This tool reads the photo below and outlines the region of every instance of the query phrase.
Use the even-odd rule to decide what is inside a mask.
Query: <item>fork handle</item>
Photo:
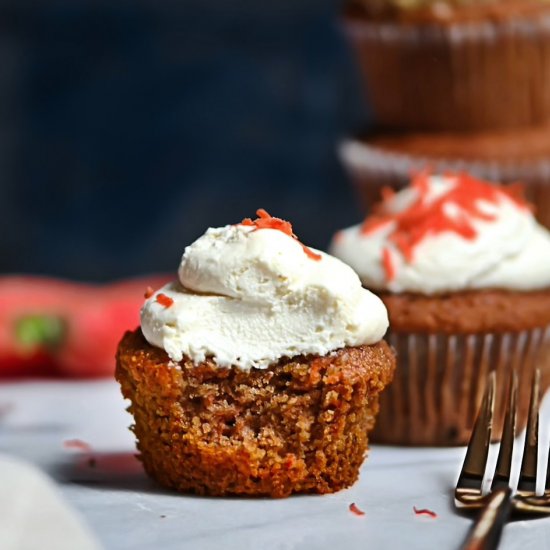
[[[512,506],[510,488],[506,487],[493,491],[489,496],[487,501],[467,536],[467,538],[461,548],[461,550],[495,550],[498,546],[503,528],[510,514]]]

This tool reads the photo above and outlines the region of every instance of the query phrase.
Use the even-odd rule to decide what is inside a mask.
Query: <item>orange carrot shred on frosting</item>
[[[424,171],[415,175],[410,186],[417,191],[418,196],[408,207],[399,212],[388,212],[387,205],[393,195],[386,194],[374,214],[366,218],[361,227],[361,232],[365,235],[373,233],[391,223],[389,239],[409,262],[413,260],[416,247],[422,243],[425,238],[447,232],[455,233],[467,240],[473,240],[478,234],[473,224],[473,220],[492,221],[496,217],[479,206],[480,200],[494,205],[498,204],[504,194],[519,207],[527,209],[531,208],[524,199],[518,186],[500,186],[483,181],[463,173],[450,173],[444,175],[457,181],[457,185],[430,201],[428,200],[430,171]],[[389,257],[387,252],[383,252],[382,260],[389,280],[395,275],[394,270],[389,269]]]
[[[502,187],[501,190],[513,201],[520,206],[524,206],[533,212],[535,209],[534,205],[526,201],[525,196],[525,185],[520,182],[515,182]]]
[[[383,186],[380,192],[383,201],[390,200],[396,193],[395,189],[392,188],[388,186]]]
[[[174,301],[173,299],[166,295],[162,293],[159,293],[156,297],[156,301],[160,304],[167,308],[168,308],[173,305]]]
[[[384,248],[382,252],[383,258],[382,256],[382,261],[383,265],[386,275],[386,279],[388,282],[393,280],[395,278],[396,272],[394,261],[391,252],[390,248]]]
[[[261,208],[256,211],[258,218],[255,220],[248,218],[243,219],[240,225],[249,226],[254,226],[254,230],[265,229],[274,229],[282,232],[299,242],[303,249],[305,254],[310,258],[317,261],[321,260],[322,256],[316,253],[299,241],[296,235],[294,234],[292,226],[290,222],[272,216],[264,209]]]
[[[148,286],[145,291],[144,296],[146,299],[150,298],[154,293],[154,291],[152,287]]]
[[[372,216],[365,219],[362,225],[361,229],[361,233],[365,235],[373,233],[377,231],[384,226],[387,226],[393,220],[387,219],[382,219],[382,217]]]
[[[340,231],[337,231],[334,236],[334,242],[338,243],[343,241],[344,237],[344,233],[341,229]]]

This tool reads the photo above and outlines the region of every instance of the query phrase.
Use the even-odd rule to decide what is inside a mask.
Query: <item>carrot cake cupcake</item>
[[[327,254],[308,248],[297,240],[290,224],[259,210],[257,220],[244,219],[240,224],[211,229],[185,249],[176,280],[146,298],[141,317],[141,328],[124,336],[118,348],[116,375],[135,420],[134,430],[145,471],[159,482],[176,490],[209,495],[259,495],[284,497],[294,493],[330,493],[354,483],[367,450],[367,435],[378,411],[378,395],[391,380],[395,366],[394,354],[383,338],[388,326],[387,311],[379,298],[365,289],[351,268]]]
[[[473,131],[522,128],[550,124],[550,4],[543,0],[347,0],[344,18],[346,32],[354,49],[366,86],[376,124],[384,128],[418,131]]]
[[[543,126],[502,131],[425,133],[412,132],[366,134],[346,139],[340,146],[340,157],[351,179],[365,212],[381,199],[380,190],[386,186],[399,190],[408,184],[411,173],[420,171],[427,166],[438,172],[467,172],[479,178],[506,184],[522,181],[527,200],[536,205],[536,218],[544,225],[550,228],[550,126]]]
[[[339,232],[332,241],[331,252],[356,270],[365,286],[377,292],[387,306],[391,325],[388,339],[398,352],[399,373],[383,401],[375,436],[377,441],[400,444],[440,445],[464,443],[467,439],[483,392],[483,384],[490,370],[497,370],[498,390],[503,392],[512,369],[518,370],[520,380],[520,403],[527,405],[530,379],[536,366],[542,369],[542,388],[550,386],[550,233],[536,222],[531,209],[516,188],[487,183],[464,174],[437,176],[418,174],[407,189],[396,193],[390,192],[363,223]],[[504,413],[498,409],[496,416],[496,436]],[[525,424],[526,414],[524,409],[519,416],[520,427]]]

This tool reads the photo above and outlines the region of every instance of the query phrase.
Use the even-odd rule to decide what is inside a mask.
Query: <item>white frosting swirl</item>
[[[359,224],[337,233],[330,246],[331,252],[356,270],[365,286],[373,289],[426,294],[431,294],[472,289],[494,288],[526,291],[550,287],[550,233],[536,222],[530,210],[496,187],[496,192],[494,201],[479,199],[476,204],[480,211],[493,219],[483,219],[472,214],[451,200],[445,201],[444,212],[448,218],[466,220],[475,230],[474,238],[466,238],[458,233],[450,231],[428,233],[416,246],[412,257],[407,259],[393,238],[397,222],[392,220],[365,234]],[[429,203],[445,196],[462,182],[460,176],[430,176],[427,181],[424,198]],[[404,212],[416,202],[422,191],[418,187],[410,186],[382,203],[383,212],[394,214]],[[389,276],[384,264],[384,254],[388,255],[394,271],[393,277]]]
[[[352,269],[339,260],[321,252],[321,260],[316,260],[307,255],[301,243],[279,230],[238,225],[208,229],[204,235],[185,249],[179,269],[179,281],[166,285],[147,300],[142,308],[141,323],[143,334],[152,345],[164,348],[173,361],[180,361],[185,355],[197,363],[210,356],[222,367],[234,365],[244,369],[263,368],[285,356],[290,357],[302,354],[324,354],[342,347],[376,343],[381,340],[388,327],[387,312],[381,300],[362,287],[359,279]],[[156,300],[159,293],[174,301],[168,308]]]

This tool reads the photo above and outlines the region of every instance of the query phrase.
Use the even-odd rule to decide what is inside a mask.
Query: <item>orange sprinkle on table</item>
[[[416,506],[413,506],[414,513],[417,515],[425,515],[433,518],[437,518],[437,513],[431,510],[427,509],[417,509]]]
[[[292,226],[290,222],[272,216],[264,209],[261,208],[256,211],[258,218],[255,220],[248,218],[243,219],[240,225],[255,227],[254,230],[265,229],[274,229],[282,232],[299,242],[307,256],[313,260],[318,261],[322,259],[321,255],[314,252],[309,248],[300,242],[297,237],[293,232]]]
[[[393,224],[389,239],[409,262],[413,260],[416,248],[427,238],[446,232],[452,232],[467,240],[472,240],[478,235],[473,224],[473,220],[493,221],[495,216],[486,212],[479,206],[479,201],[484,201],[494,205],[498,204],[504,194],[520,208],[530,209],[522,194],[522,190],[518,185],[502,186],[479,180],[467,174],[446,174],[446,176],[456,180],[456,185],[429,203],[428,198],[430,172],[424,171],[414,176],[411,185],[417,192],[418,196],[410,206],[401,212],[391,213],[385,207],[394,195],[385,192],[382,201],[373,214],[365,219],[361,228],[361,233],[366,236],[389,224]],[[383,253],[382,260],[388,281],[395,277],[395,270],[392,266],[391,257],[387,248]],[[448,205],[455,206],[454,212],[449,213]]]
[[[349,510],[354,514],[358,516],[364,516],[365,514],[365,512],[358,508],[356,504],[354,502],[349,505]]]
[[[384,248],[382,252],[382,259],[383,265],[386,275],[387,281],[392,281],[395,277],[396,273],[396,269],[393,258],[391,252],[390,248]]]
[[[162,293],[159,293],[156,298],[156,301],[160,304],[167,308],[168,308],[173,305],[174,301],[173,299],[166,295]]]
[[[63,446],[67,449],[73,449],[78,450],[84,452],[89,452],[92,450],[90,445],[84,441],[79,439],[70,439],[72,440],[67,440],[63,442]]]

